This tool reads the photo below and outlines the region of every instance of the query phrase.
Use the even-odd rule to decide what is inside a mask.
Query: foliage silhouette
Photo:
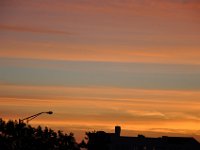
[[[77,144],[73,134],[72,133],[68,134],[61,132],[63,131],[58,131],[56,132],[46,126],[43,130],[41,126],[39,126],[36,128],[22,122],[19,122],[10,120],[6,122],[1,117],[0,119],[0,149],[5,150],[80,150],[79,145]]]

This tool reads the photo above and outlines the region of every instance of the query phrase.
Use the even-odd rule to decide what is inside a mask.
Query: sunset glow
[[[86,131],[100,130],[113,131],[114,125],[121,125],[124,135],[134,135],[141,133],[150,136],[172,135],[176,136],[181,135],[194,136],[200,140],[200,21],[200,0],[75,0],[1,0],[0,6],[0,117],[7,120],[11,119],[17,120],[39,112],[52,110],[54,114],[50,116],[44,115],[30,122],[30,124],[48,126],[54,129],[61,129],[67,132],[73,132],[79,141],[83,138]]]

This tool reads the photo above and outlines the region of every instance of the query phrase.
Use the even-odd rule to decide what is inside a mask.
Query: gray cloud
[[[10,25],[0,24],[0,30],[8,31],[23,32],[38,33],[48,34],[52,34],[67,35],[73,35],[71,34],[73,33],[64,31],[51,29],[46,28],[36,27],[21,26],[15,25]]]

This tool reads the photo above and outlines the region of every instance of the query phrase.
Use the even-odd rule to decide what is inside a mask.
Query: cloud
[[[4,83],[2,82],[0,86],[1,97],[5,96],[6,97],[10,97],[8,96],[19,98],[21,95],[21,98],[32,98],[37,97],[41,99],[59,99],[57,98],[64,99],[68,99],[73,98],[71,99],[88,100],[95,100],[100,102],[105,100],[109,102],[125,102],[137,104],[140,103],[145,103],[142,105],[146,105],[145,102],[151,103],[155,104],[156,103],[168,105],[172,104],[176,105],[185,104],[182,106],[192,106],[194,101],[194,104],[198,104],[198,99],[200,98],[200,94],[199,90],[170,90],[148,89],[126,88],[108,87],[104,87],[92,86],[88,87],[66,86],[47,86],[43,85],[39,86],[29,85],[21,85]],[[186,102],[190,99],[190,103]]]
[[[23,32],[36,33],[51,34],[66,35],[72,35],[72,33],[64,31],[57,30],[47,29],[49,28],[34,27],[19,26],[17,25],[10,25],[0,24],[0,30],[8,31]]]
[[[69,120],[76,121],[81,120],[80,117],[87,118],[91,122],[95,120],[100,123],[101,122],[107,123],[108,122],[112,122],[111,120],[126,122],[130,124],[134,122],[140,123],[149,122],[154,122],[154,121],[162,123],[162,121],[170,123],[171,122],[191,122],[200,121],[198,115],[200,102],[190,99],[200,99],[199,91],[192,91],[154,90],[132,89],[109,88],[97,87],[65,87],[31,86],[8,85],[0,85],[0,99],[2,115],[5,115],[4,112],[9,112],[9,108],[13,110],[10,114],[10,116],[20,109],[20,113],[27,112],[25,108],[29,108],[28,112],[32,112],[44,109],[47,110],[53,108],[57,114],[56,116],[62,120],[67,117]]]
[[[11,58],[39,59],[44,60],[58,60],[79,61],[114,62],[130,62],[151,63],[174,64],[200,64],[199,58],[200,54],[198,47],[189,47],[185,46],[175,47],[166,47],[164,48],[149,46],[149,48],[140,48],[136,47],[132,49],[129,47],[117,47],[118,45],[112,47],[99,45],[100,46],[90,45],[83,45],[81,44],[77,45],[73,45],[56,42],[50,43],[28,42],[10,41],[1,42],[1,50],[0,57]]]
[[[160,112],[154,111],[141,111],[129,110],[126,112],[134,116],[137,115],[135,116],[146,117],[151,117],[154,118],[152,117],[165,118],[166,116],[166,115]]]

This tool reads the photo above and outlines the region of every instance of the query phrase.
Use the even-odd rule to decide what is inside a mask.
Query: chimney
[[[119,137],[121,132],[121,127],[119,126],[115,126],[115,135]]]

